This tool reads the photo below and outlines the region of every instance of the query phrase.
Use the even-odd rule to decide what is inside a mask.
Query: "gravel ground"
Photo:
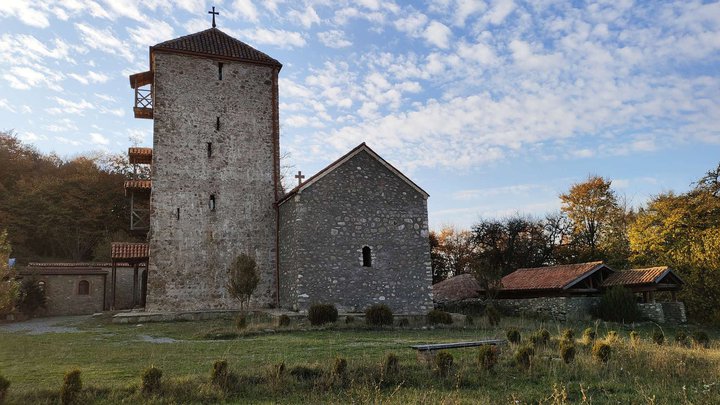
[[[72,325],[85,322],[92,318],[91,314],[86,316],[71,316],[59,317],[37,318],[21,322],[17,322],[0,325],[0,333],[10,333],[25,332],[31,335],[36,335],[48,333],[68,333],[79,332],[78,328]]]

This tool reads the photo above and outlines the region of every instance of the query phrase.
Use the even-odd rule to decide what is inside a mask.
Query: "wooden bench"
[[[437,351],[450,349],[461,348],[474,347],[486,345],[505,345],[508,341],[501,339],[488,339],[490,340],[470,341],[465,342],[443,343],[433,344],[415,345],[409,346],[417,351],[417,357],[419,361],[429,362],[433,360]]]

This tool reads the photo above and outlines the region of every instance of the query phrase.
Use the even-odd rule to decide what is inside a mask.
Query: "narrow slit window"
[[[207,142],[207,157],[210,158],[212,157],[212,142]]]
[[[363,267],[372,267],[372,259],[371,248],[365,245],[362,249]]]
[[[218,115],[216,118],[216,131],[219,131],[220,129],[220,118]]]
[[[223,63],[218,63],[218,80],[222,80],[223,78]]]
[[[176,212],[176,216],[177,220],[180,220],[180,208],[177,208]]]
[[[90,286],[88,281],[86,280],[81,280],[78,285],[78,295],[89,295],[90,291]]]
[[[209,199],[209,208],[211,211],[215,211],[216,205],[216,201],[215,196],[216,195],[212,194]]]

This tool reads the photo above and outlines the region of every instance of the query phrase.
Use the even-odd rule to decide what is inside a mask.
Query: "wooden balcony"
[[[154,78],[154,72],[148,71],[132,75],[129,77],[131,86],[135,91],[135,104],[133,109],[135,118],[152,119],[153,117],[152,98],[153,94],[152,89],[152,85]]]
[[[151,180],[129,180],[125,182],[125,192],[130,198],[130,232],[137,234],[141,234],[146,233],[149,229]]]
[[[130,147],[128,151],[129,159],[129,163],[134,164],[152,164],[152,148],[142,147]]]

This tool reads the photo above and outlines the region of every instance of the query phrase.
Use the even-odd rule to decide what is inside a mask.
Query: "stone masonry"
[[[342,311],[363,311],[372,304],[385,303],[398,313],[423,314],[432,309],[431,286],[432,279],[428,235],[427,199],[423,195],[366,151],[362,149],[348,160],[326,173],[319,180],[280,204],[280,290],[281,306],[304,311],[313,303],[333,303]],[[371,249],[372,267],[364,267],[362,249],[366,246]]]
[[[493,302],[504,312],[513,315],[518,315],[551,319],[560,321],[571,320],[583,320],[590,319],[591,315],[600,303],[600,297],[541,297],[539,298],[509,299],[499,299]]]
[[[243,252],[255,259],[262,278],[252,302],[257,306],[268,306],[274,304],[274,277],[276,269],[276,215],[274,205],[276,200],[277,96],[276,91],[278,67],[234,61],[216,61],[210,58],[155,51],[151,64],[154,72],[153,95],[154,125],[152,177],[150,251],[147,303],[148,311],[174,311],[190,309],[224,309],[237,307],[237,302],[227,294],[227,270],[233,260]],[[222,63],[223,77],[219,78],[218,63]],[[211,208],[211,195],[214,199],[215,208]]]

